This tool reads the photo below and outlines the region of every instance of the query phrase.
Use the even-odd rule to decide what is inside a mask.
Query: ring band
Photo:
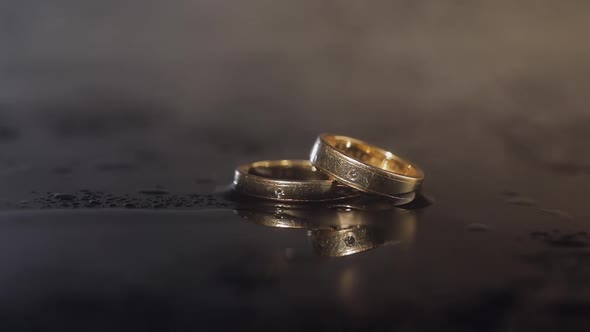
[[[251,196],[280,201],[306,202],[313,201],[326,201],[359,196],[358,192],[335,182],[326,174],[319,171],[307,160],[277,160],[275,161],[262,161],[241,166],[236,169],[233,186],[236,191]]]
[[[363,192],[377,194],[394,197],[400,194],[412,192],[419,189],[424,177],[423,171],[414,164],[397,156],[390,152],[356,139],[344,136],[326,134],[322,134],[317,139],[310,156],[311,163],[319,169],[329,174],[337,181]]]

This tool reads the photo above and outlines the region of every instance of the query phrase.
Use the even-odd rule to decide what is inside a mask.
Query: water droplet
[[[350,170],[347,175],[349,179],[354,181],[358,179],[358,172],[355,170]]]
[[[536,205],[536,203],[533,199],[526,197],[521,196],[517,197],[511,197],[507,199],[506,200],[507,203],[512,205],[525,206],[532,206]]]
[[[279,188],[274,191],[275,195],[279,198],[283,197],[285,194],[284,190],[281,188]]]
[[[558,217],[566,219],[573,219],[573,217],[568,213],[564,211],[556,209],[541,209],[542,212]]]
[[[56,193],[51,196],[55,199],[57,199],[63,201],[71,201],[76,199],[78,198],[74,195],[62,193]]]

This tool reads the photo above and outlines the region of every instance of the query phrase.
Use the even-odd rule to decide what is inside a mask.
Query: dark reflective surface
[[[375,225],[311,231],[259,225],[256,215],[236,215],[230,211],[170,212],[110,210],[96,211],[13,212],[3,214],[0,234],[2,274],[2,327],[11,330],[44,329],[49,326],[56,330],[131,329],[266,329],[297,330],[321,327],[330,330],[354,329],[471,330],[496,330],[507,324],[519,329],[552,330],[573,322],[585,322],[584,295],[565,290],[583,288],[587,283],[586,255],[580,243],[588,244],[587,235],[579,235],[578,242],[560,243],[547,242],[543,234],[530,237],[526,233],[497,227],[486,232],[472,232],[452,221],[432,214],[435,206],[425,210],[421,219],[382,219]],[[317,243],[335,238],[350,244],[352,235],[362,244],[378,239],[379,248],[341,257],[334,257]],[[556,240],[564,235],[550,234]]]

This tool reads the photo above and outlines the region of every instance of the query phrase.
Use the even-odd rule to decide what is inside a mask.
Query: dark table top
[[[369,5],[306,2],[284,5],[261,1],[233,7],[175,0],[171,2],[100,2],[93,5],[67,1],[28,8],[25,2],[0,11],[6,29],[1,32],[0,92],[0,326],[7,331],[34,330],[266,330],[525,331],[588,330],[590,326],[590,209],[586,203],[590,188],[590,120],[588,86],[589,45],[573,39],[587,28],[583,4],[561,6],[559,12],[547,3],[435,4],[427,6],[385,2]],[[236,165],[266,159],[305,159],[317,134],[334,132],[364,139],[414,160],[427,174],[421,198],[411,206],[368,211],[326,205],[327,211],[270,207],[227,194]],[[334,223],[355,225],[344,230],[327,227]]]

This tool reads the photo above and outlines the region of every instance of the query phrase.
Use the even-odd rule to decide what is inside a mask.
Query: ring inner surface
[[[417,170],[412,165],[400,158],[385,150],[375,147],[363,142],[349,139],[342,137],[330,137],[326,139],[333,147],[347,156],[369,165],[399,174],[413,177],[419,175]]]
[[[316,170],[316,169],[311,166],[307,167],[299,165],[272,165],[270,166],[253,166],[248,172],[248,174],[277,180],[298,181],[311,181],[315,180],[322,181],[330,180],[330,178],[325,174]]]

